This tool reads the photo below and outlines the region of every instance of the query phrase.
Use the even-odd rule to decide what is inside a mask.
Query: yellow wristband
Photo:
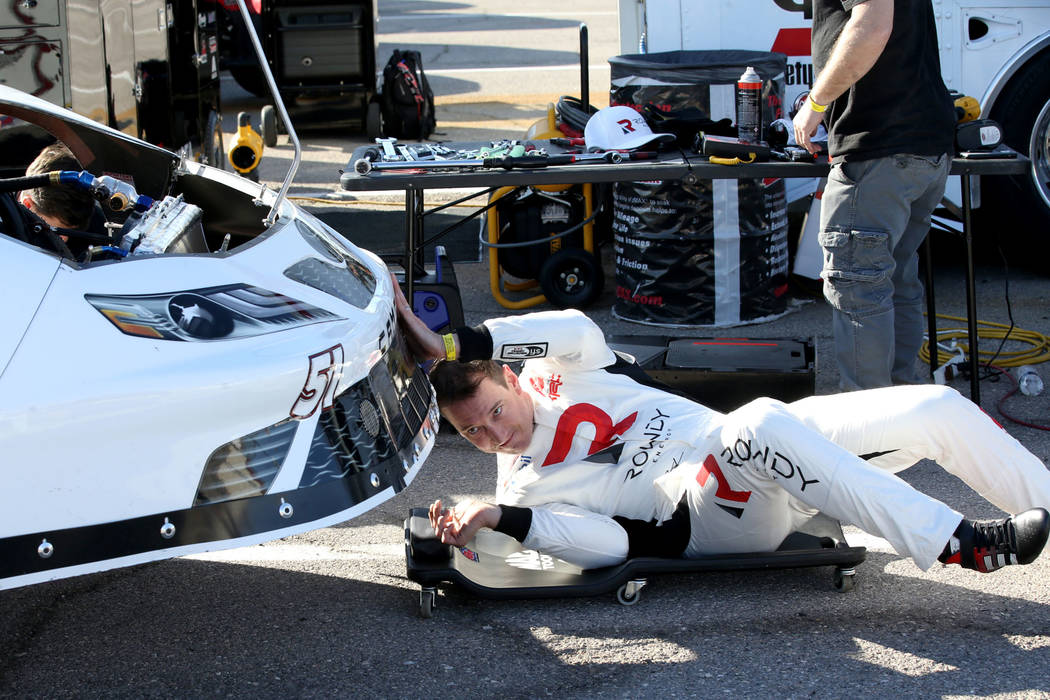
[[[818,113],[822,113],[826,111],[828,105],[821,105],[814,100],[809,94],[808,99],[811,110]]]
[[[441,336],[444,343],[445,351],[445,359],[449,361],[454,361],[456,357],[455,337],[450,333]]]

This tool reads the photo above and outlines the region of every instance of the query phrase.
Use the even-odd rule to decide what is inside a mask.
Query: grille
[[[425,421],[430,403],[431,391],[427,377],[409,358],[400,335],[395,335],[390,349],[365,377],[335,399],[333,406],[322,413],[312,441],[300,488],[316,485],[327,480],[338,479],[369,471],[385,472],[397,488],[399,482],[392,477],[403,474],[404,468],[399,452],[411,443]]]
[[[380,429],[375,437],[369,434],[367,420],[361,416],[361,405],[375,401],[366,380],[362,380],[335,400],[332,407],[321,414],[310,448],[305,469],[299,487],[310,487],[329,480],[340,479],[369,470],[397,457],[397,448],[385,429]]]

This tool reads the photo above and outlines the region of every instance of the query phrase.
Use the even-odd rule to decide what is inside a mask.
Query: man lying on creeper
[[[498,455],[495,503],[467,500],[448,509],[439,499],[429,509],[431,523],[443,543],[464,547],[483,526],[510,535],[525,545],[586,569],[612,565],[636,556],[693,557],[709,554],[771,551],[818,511],[883,538],[925,571],[938,561],[984,572],[1036,560],[1050,532],[1050,473],[1040,461],[982,411],[951,388],[933,385],[902,386],[807,398],[788,404],[763,397],[725,415],[658,387],[643,372],[611,351],[597,325],[575,309],[492,319],[441,337],[415,316],[398,289],[396,303],[405,337],[418,360],[438,360],[430,372],[443,416],[477,449]],[[925,458],[932,459],[995,505],[1015,515],[995,521],[973,521],[912,487],[894,474]],[[524,360],[520,376],[495,360]]]

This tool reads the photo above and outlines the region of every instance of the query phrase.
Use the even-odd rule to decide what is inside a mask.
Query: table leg
[[[961,175],[964,237],[966,252],[966,284],[967,320],[970,361],[971,387],[971,401],[980,405],[978,336],[977,336],[975,279],[971,222],[971,175]]]
[[[405,295],[414,309],[414,280],[416,267],[423,268],[423,251],[421,245],[423,230],[423,189],[405,189],[405,250],[403,260],[405,279]]]
[[[934,375],[938,362],[937,337],[937,325],[935,308],[934,287],[933,277],[931,232],[926,235],[924,243],[926,300],[927,304],[928,334],[929,362],[930,378],[934,382]]]

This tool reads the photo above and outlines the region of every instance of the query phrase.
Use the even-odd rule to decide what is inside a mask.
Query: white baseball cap
[[[611,106],[599,110],[588,119],[584,133],[586,147],[604,150],[629,150],[639,148],[655,141],[660,142],[673,140],[675,136],[669,133],[653,133],[643,115],[634,109],[626,106]]]

